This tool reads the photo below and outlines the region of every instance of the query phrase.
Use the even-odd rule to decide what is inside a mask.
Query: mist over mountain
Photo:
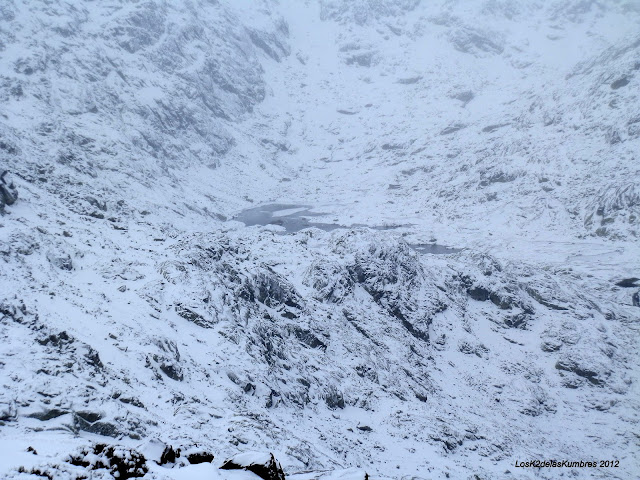
[[[638,475],[640,266],[640,4],[634,0],[148,0],[3,0],[0,7],[0,475],[4,478],[293,479],[480,479],[633,478]],[[530,460],[598,463],[596,467],[517,467]]]

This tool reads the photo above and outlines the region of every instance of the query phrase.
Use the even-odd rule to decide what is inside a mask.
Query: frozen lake
[[[331,223],[314,222],[313,218],[324,214],[313,212],[312,206],[297,204],[279,204],[267,204],[247,209],[239,213],[233,220],[240,221],[248,227],[255,226],[277,225],[283,227],[287,233],[294,233],[307,228],[316,228],[326,231],[331,231],[337,229],[365,227],[377,230],[389,230],[408,226],[406,225],[372,226],[360,224],[346,225]],[[453,254],[462,250],[442,245],[432,243],[430,244],[410,244],[410,246],[420,253],[427,254]]]

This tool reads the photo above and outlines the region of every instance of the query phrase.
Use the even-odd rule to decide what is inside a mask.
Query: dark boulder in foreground
[[[214,460],[214,455],[208,452],[200,450],[190,451],[186,453],[186,457],[190,464],[210,463]]]
[[[248,453],[239,454],[226,461],[220,468],[228,470],[243,469],[254,473],[264,480],[285,480],[285,475],[280,464],[271,453],[248,452]]]
[[[125,447],[115,446],[108,446],[104,444],[97,444],[92,447],[83,449],[78,454],[70,456],[67,461],[73,465],[84,467],[88,470],[94,470],[105,469],[109,470],[112,476],[120,480],[143,477],[148,471],[145,457],[137,451]]]
[[[162,452],[159,465],[175,464],[178,463],[186,464],[184,460],[190,464],[210,463],[214,460],[214,455],[196,446],[188,448],[174,448],[173,446],[167,445]]]

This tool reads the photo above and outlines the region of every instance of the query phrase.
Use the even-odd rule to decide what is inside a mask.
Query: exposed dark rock
[[[256,276],[255,281],[254,295],[257,301],[269,307],[274,308],[283,305],[300,310],[302,301],[293,287],[281,277],[274,272],[261,272]]]
[[[159,367],[161,371],[170,378],[176,381],[183,381],[184,377],[180,367],[177,365],[165,363],[160,363]]]
[[[627,76],[624,76],[620,78],[611,83],[610,87],[615,90],[625,86],[629,84],[630,80]]]
[[[519,314],[509,316],[505,318],[505,325],[512,328],[516,328],[525,329],[529,320],[529,315],[522,313],[517,313]]]
[[[100,421],[103,418],[101,414],[93,412],[75,412],[73,416],[74,427],[79,430],[104,436],[114,437],[119,437],[121,434],[117,426],[111,423]]]
[[[416,76],[414,77],[413,77],[398,79],[396,83],[405,85],[414,84],[420,81],[423,77],[421,76]]]
[[[42,412],[39,412],[31,414],[27,417],[37,419],[41,421],[47,421],[52,419],[57,418],[63,415],[70,413],[70,411],[53,408],[55,409],[46,410]]]
[[[180,458],[184,459],[191,464],[210,463],[214,460],[214,455],[195,446],[188,449],[182,448],[174,448],[173,446],[167,445],[164,449],[158,462],[160,465],[173,464],[177,463]],[[180,462],[184,465],[186,461],[182,460]]]
[[[632,296],[632,302],[633,306],[640,307],[640,291],[636,291]]]
[[[469,28],[460,29],[450,35],[450,39],[454,47],[458,50],[464,53],[472,53],[481,52],[497,54],[501,54],[505,48],[502,45],[498,43],[497,39],[492,39],[484,32],[483,32]]]
[[[362,335],[370,340],[374,343],[379,344],[376,339],[375,339],[361,326],[359,321],[357,317],[347,310],[345,309],[342,313],[347,321]]]
[[[598,372],[592,370],[588,368],[579,366],[576,361],[568,360],[560,360],[556,363],[555,368],[559,370],[566,371],[574,373],[578,376],[586,379],[593,384],[599,386],[603,386],[604,382],[599,376]]]
[[[633,278],[628,278],[620,280],[621,281],[616,282],[616,286],[624,288],[631,288],[638,287],[637,283],[640,279],[635,277],[631,277]]]
[[[506,123],[502,123],[504,124],[500,124],[490,125],[482,129],[482,132],[487,133],[491,133],[505,126],[507,126],[510,124]]]
[[[464,443],[464,440],[457,434],[448,427],[444,426],[439,433],[440,434],[430,435],[431,440],[441,443],[443,447],[446,452],[452,452]]]
[[[8,154],[12,155],[16,155],[18,153],[18,149],[17,146],[9,142],[2,140],[0,140],[0,150],[2,150]],[[5,171],[1,176],[0,174],[0,178],[4,177],[4,176],[7,172]]]
[[[100,370],[104,368],[104,366],[99,356],[98,352],[91,347],[87,345],[87,352],[84,358],[89,366],[93,366],[95,369]]]
[[[477,286],[467,290],[468,295],[473,299],[479,301],[487,301],[490,297],[490,293],[487,289]]]
[[[491,292],[489,296],[490,301],[495,305],[504,310],[508,310],[512,308],[515,304],[515,300],[511,297],[507,295],[503,294],[499,294]]]
[[[428,397],[426,394],[418,392],[414,392],[417,399],[422,402],[427,402],[428,398]]]
[[[94,412],[86,411],[79,411],[81,412],[76,412],[76,415],[83,420],[89,423],[94,423],[102,419],[102,414]]]
[[[89,204],[103,211],[107,211],[107,205],[105,201],[101,202],[95,198],[90,196],[88,196],[84,198]]]
[[[97,351],[88,345],[81,342],[69,335],[65,330],[59,333],[41,336],[34,340],[40,345],[56,352],[56,357],[60,358],[61,362],[58,364],[49,364],[56,367],[54,371],[44,370],[40,370],[44,373],[56,375],[63,371],[69,374],[75,366],[83,371],[87,366],[93,367],[95,373],[102,371],[104,366]],[[57,369],[62,367],[62,371]],[[62,362],[63,357],[66,361]],[[69,359],[68,355],[72,356]]]
[[[403,316],[399,309],[396,308],[391,311],[392,314],[401,321],[402,324],[410,334],[416,338],[425,342],[429,342],[429,336],[428,331],[424,331],[418,328],[412,323]]]
[[[381,146],[382,151],[383,150],[399,150],[404,148],[402,144],[392,144],[386,143]]]
[[[234,470],[241,469],[251,471],[264,480],[285,480],[285,475],[280,464],[271,453],[263,458],[263,455],[240,454],[226,461],[220,468],[227,470]]]
[[[4,403],[0,403],[0,421],[5,422],[15,421],[17,418],[17,406],[15,402],[12,402],[8,404]]]
[[[627,124],[628,126],[627,131],[628,135],[632,138],[635,138],[640,137],[640,116],[631,119]]]
[[[546,341],[541,344],[541,349],[546,352],[553,352],[558,351],[561,347],[562,349],[563,344],[562,342],[555,340],[548,340],[550,341]]]
[[[610,145],[614,145],[619,143],[622,142],[622,138],[618,130],[612,127],[608,129],[607,130],[605,136],[606,140]]]
[[[182,381],[184,377],[180,363],[181,355],[175,342],[174,342],[165,338],[156,340],[155,343],[160,350],[165,353],[154,354],[150,357],[147,357],[147,362],[146,367],[154,369],[157,367],[168,377],[177,381]],[[157,379],[162,378],[157,372]]]
[[[551,302],[543,297],[538,291],[530,287],[526,289],[526,290],[529,295],[535,300],[542,305],[553,310],[564,311],[568,310],[568,308],[561,306]]]
[[[164,29],[164,25],[166,12],[166,8],[161,8],[151,2],[143,3],[139,10],[135,10],[121,20],[119,24],[111,29],[109,33],[118,43],[123,49],[130,53],[135,53],[140,50],[152,45],[158,41]],[[120,73],[121,79],[125,77]]]
[[[308,346],[312,348],[318,348],[323,350],[327,350],[327,345],[314,335],[311,331],[302,329],[296,326],[293,330],[294,335],[303,343]]]
[[[214,323],[206,319],[200,314],[188,308],[181,305],[182,304],[178,304],[174,307],[177,314],[186,320],[191,322],[203,328],[213,328]]]
[[[447,127],[440,132],[440,135],[449,135],[458,131],[465,128],[467,126],[464,124],[459,124],[459,123]]]
[[[451,98],[453,98],[462,101],[464,105],[465,105],[472,100],[475,96],[473,92],[471,91],[465,91],[458,93],[454,94]]]
[[[315,262],[308,271],[305,280],[305,284],[311,286],[318,292],[316,296],[319,300],[337,303],[342,302],[348,295],[352,293],[354,286],[354,281],[352,277],[349,273],[343,266],[329,262]]]
[[[46,470],[43,468],[34,467],[28,470],[23,466],[18,467],[18,473],[26,473],[26,474],[38,477],[45,478],[49,480],[55,480],[54,474],[51,470]]]
[[[54,255],[48,255],[48,259],[53,265],[62,270],[67,271],[71,271],[73,268],[73,263],[70,255],[67,254],[58,256]]]
[[[345,409],[345,402],[343,394],[334,388],[330,388],[328,392],[325,394],[324,398],[325,402],[330,409]]]
[[[372,64],[375,64],[376,56],[374,52],[364,52],[347,57],[345,61],[347,65],[351,65],[355,64],[364,67],[371,67]]]
[[[159,463],[160,465],[171,464],[175,463],[177,458],[180,458],[181,454],[181,448],[174,449],[174,447],[167,445],[163,451]]]
[[[422,304],[423,300],[414,295],[421,287],[424,281],[424,272],[416,254],[409,245],[404,243],[384,245],[373,241],[360,251],[352,264],[348,265],[347,269],[354,283],[360,284],[373,300],[391,315],[399,320],[411,335],[423,341],[428,341],[428,330],[432,316],[445,309],[446,305],[440,302],[436,295],[428,298],[429,304]],[[357,323],[351,322],[366,336],[366,332],[358,327]],[[347,234],[341,242],[353,234]]]
[[[277,61],[280,62],[282,58],[289,55],[290,51],[288,46],[279,41],[278,37],[274,34],[253,30],[249,30],[248,33],[251,40],[254,45],[264,51],[268,56]]]
[[[270,145],[274,147],[279,151],[285,152],[289,151],[290,147],[290,145],[284,142],[280,142],[273,140],[265,138],[263,138],[262,140],[261,138],[261,143],[266,146]]]
[[[461,341],[458,346],[458,350],[463,353],[469,355],[473,354],[481,358],[488,352],[488,349],[483,345],[472,344],[466,341]]]
[[[41,345],[46,346],[53,346],[59,348],[61,348],[66,345],[70,344],[75,340],[65,331],[63,331],[58,334],[52,334],[47,337],[35,340]]]
[[[12,182],[9,183],[4,179],[8,172],[4,170],[0,175],[0,212],[4,212],[4,205],[13,205],[18,198],[18,194],[17,190]]]
[[[511,174],[507,174],[503,172],[497,172],[483,178],[478,185],[485,187],[495,183],[507,183],[515,180],[516,176]]]
[[[78,454],[69,456],[66,460],[70,464],[83,467],[89,470],[95,470],[106,469],[110,471],[111,475],[119,480],[124,480],[143,477],[148,471],[145,457],[137,451],[123,447],[117,446],[108,446],[104,444],[97,444],[92,447],[81,450]]]
[[[275,406],[280,403],[281,399],[280,401],[281,393],[272,389],[267,400],[266,405],[267,408],[271,408]]]
[[[144,404],[138,399],[134,397],[123,397],[119,398],[120,402],[134,406],[140,408],[145,408]]]
[[[358,375],[363,378],[366,378],[378,384],[378,375],[376,370],[369,365],[359,365],[355,367],[355,370]]]
[[[208,452],[204,451],[200,451],[187,454],[187,459],[190,464],[211,463],[214,459],[214,455]]]

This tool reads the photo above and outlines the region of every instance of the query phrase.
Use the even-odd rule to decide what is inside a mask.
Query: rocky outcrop
[[[16,188],[13,182],[8,182],[5,178],[8,172],[5,171],[0,174],[0,213],[4,212],[4,207],[9,206],[14,204],[18,197],[18,193]]]
[[[285,475],[279,462],[277,461],[272,453],[245,453],[234,456],[230,459],[226,460],[220,468],[224,470],[236,470],[240,469],[252,472],[264,480],[285,480]]]
[[[124,480],[143,477],[148,471],[145,457],[135,450],[118,446],[112,446],[104,444],[97,444],[92,447],[86,448],[75,454],[68,457],[66,461],[72,465],[84,467],[88,471],[100,470],[104,469],[109,471],[113,477],[119,480]]]
[[[164,465],[179,464],[183,466],[187,464],[196,465],[194,464],[210,463],[214,460],[214,455],[207,451],[197,446],[187,447],[179,447],[177,448],[170,445],[166,445],[158,462],[159,465]]]
[[[602,373],[588,366],[582,364],[570,358],[563,358],[556,363],[555,368],[558,370],[566,372],[570,372],[578,376],[587,380],[592,384],[596,386],[604,386],[605,380]],[[571,383],[567,383],[566,386],[571,386]]]

